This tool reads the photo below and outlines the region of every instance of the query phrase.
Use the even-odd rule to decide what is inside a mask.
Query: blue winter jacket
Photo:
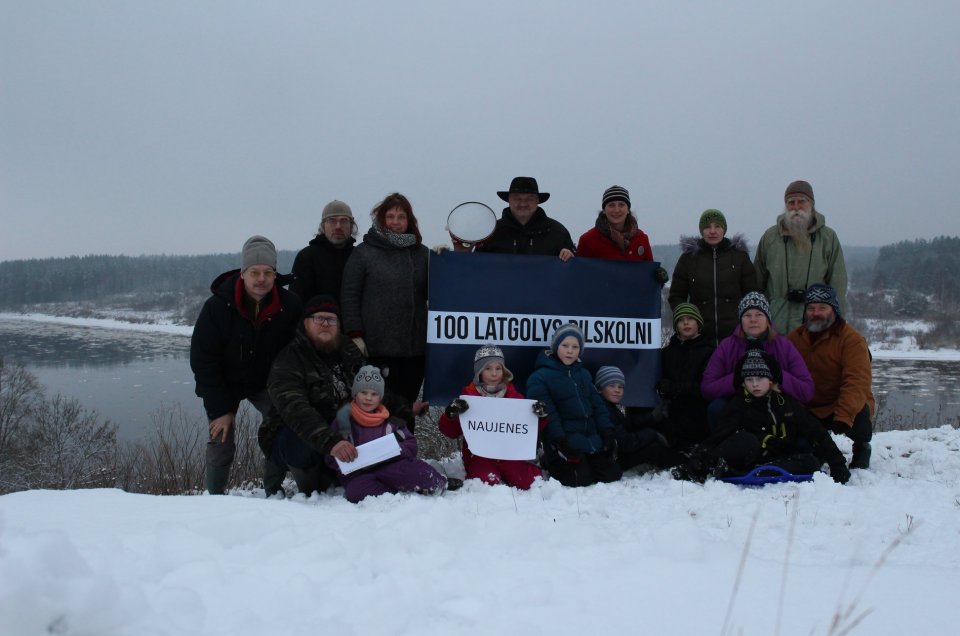
[[[543,401],[548,407],[548,423],[544,433],[546,444],[554,445],[563,440],[573,449],[587,455],[601,451],[603,444],[598,432],[605,429],[614,429],[602,397],[595,387],[591,376],[579,360],[568,367],[547,351],[542,351],[537,358],[535,371],[527,379],[527,398]]]

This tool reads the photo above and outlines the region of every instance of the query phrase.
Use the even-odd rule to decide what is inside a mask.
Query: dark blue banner
[[[481,344],[496,344],[504,350],[506,366],[514,373],[514,384],[522,393],[540,351],[549,348],[549,339],[559,325],[576,321],[586,336],[581,361],[593,375],[601,365],[617,365],[626,376],[625,406],[653,406],[657,402],[654,386],[660,372],[661,320],[661,294],[654,272],[659,263],[628,262],[576,257],[564,263],[555,257],[443,252],[439,255],[431,252],[429,267],[429,311],[424,399],[435,405],[445,405],[471,382],[474,355]]]

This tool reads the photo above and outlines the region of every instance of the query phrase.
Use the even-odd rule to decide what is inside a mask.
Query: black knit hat
[[[526,193],[538,195],[539,201],[541,204],[550,198],[550,193],[540,193],[537,182],[535,178],[522,176],[516,177],[512,180],[508,191],[498,191],[497,194],[503,201],[509,202],[509,194],[514,193]]]
[[[332,297],[328,295],[315,295],[306,304],[301,318],[306,318],[316,313],[320,312],[331,313],[340,318],[340,308],[336,300]]]
[[[741,300],[738,306],[738,318],[742,319],[744,313],[750,309],[756,309],[764,313],[770,322],[770,308],[769,303],[765,296],[761,293],[756,291],[750,291]]]
[[[765,377],[780,385],[782,381],[782,373],[779,365],[774,357],[760,349],[749,349],[737,364],[737,372],[734,377],[734,387],[736,388],[743,384],[744,380],[749,377]]]
[[[603,195],[601,208],[605,208],[608,203],[617,201],[621,201],[625,203],[630,210],[631,204],[629,193],[627,189],[617,185],[613,185],[605,190]]]

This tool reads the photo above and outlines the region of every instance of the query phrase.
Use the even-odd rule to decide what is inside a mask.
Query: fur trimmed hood
[[[700,251],[708,251],[709,247],[700,236],[682,235],[679,242],[681,253],[688,254],[695,254]],[[734,249],[750,254],[747,240],[744,234],[738,233],[729,238],[725,237],[718,245],[718,250]]]

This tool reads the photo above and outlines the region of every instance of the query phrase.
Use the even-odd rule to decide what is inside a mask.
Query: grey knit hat
[[[512,381],[513,375],[511,371],[506,367],[503,353],[501,349],[494,345],[484,345],[479,348],[475,354],[474,365],[474,375],[473,380],[475,385],[480,386],[480,374],[487,365],[494,362],[500,363],[503,369],[503,377],[502,382],[505,383]]]
[[[244,271],[250,267],[258,265],[267,265],[276,271],[277,263],[277,252],[275,246],[270,240],[263,236],[256,235],[249,238],[244,244],[242,250],[242,258],[241,271]]]
[[[352,211],[349,205],[339,200],[333,200],[324,206],[322,213],[321,222],[331,217],[341,216],[345,216],[353,219]]]
[[[367,365],[361,367],[354,379],[352,386],[352,397],[355,397],[361,390],[374,390],[382,399],[385,389],[385,383],[382,375],[379,369],[375,366]]]
[[[738,305],[738,319],[742,319],[744,313],[750,309],[757,309],[764,313],[770,322],[770,308],[769,303],[766,298],[762,293],[755,291],[751,291],[745,295]]]
[[[814,283],[807,288],[805,295],[805,306],[814,303],[822,303],[830,305],[833,309],[837,317],[841,317],[840,307],[836,291],[833,287],[827,284],[819,283]]]
[[[568,323],[563,325],[555,331],[551,339],[550,350],[556,355],[560,344],[566,337],[571,336],[575,337],[582,348],[584,339],[582,331],[576,323]]]
[[[623,372],[617,366],[602,366],[597,370],[594,383],[597,389],[600,390],[609,385],[618,383],[625,386],[626,382]]]
[[[615,185],[606,189],[603,195],[601,208],[605,208],[608,203],[616,201],[620,201],[625,202],[629,210],[631,206],[629,191],[621,186]]]

